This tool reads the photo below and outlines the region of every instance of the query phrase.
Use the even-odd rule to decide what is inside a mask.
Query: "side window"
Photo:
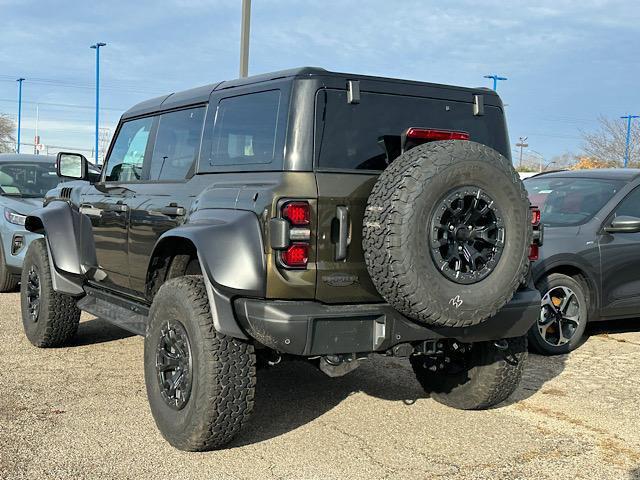
[[[199,107],[167,113],[160,116],[159,122],[150,169],[150,180],[183,180],[192,166],[199,151],[205,107]]]
[[[615,210],[615,216],[627,216],[640,217],[640,187],[637,187],[621,201],[618,205]]]
[[[280,90],[274,90],[250,94],[222,99],[218,106],[213,133],[212,151],[209,164],[225,166],[232,165],[265,164],[271,163],[277,155],[276,149],[278,132],[278,120],[280,104]]]
[[[105,181],[127,182],[142,180],[143,165],[145,153],[153,121],[153,117],[144,118],[125,122],[121,127],[107,162],[105,176]]]

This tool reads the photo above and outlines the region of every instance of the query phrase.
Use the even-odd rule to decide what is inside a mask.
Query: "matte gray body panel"
[[[264,297],[266,293],[266,268],[261,228],[255,213],[249,211],[225,209],[205,209],[196,211],[190,218],[188,223],[168,231],[159,238],[154,251],[166,240],[177,237],[188,239],[195,245],[205,273],[215,287],[231,293],[255,297]]]

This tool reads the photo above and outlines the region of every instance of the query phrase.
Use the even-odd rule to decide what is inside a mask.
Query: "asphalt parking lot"
[[[0,298],[0,338],[2,365],[0,373],[0,479],[72,478],[251,478],[368,479],[372,478],[551,479],[565,478],[614,479],[640,479],[640,320],[594,326],[587,342],[571,355],[552,358],[531,355],[519,391],[505,404],[485,412],[460,412],[443,406],[424,397],[406,361],[376,357],[345,378],[330,379],[303,362],[291,362],[259,373],[256,407],[251,424],[227,450],[197,454],[180,452],[167,445],[156,429],[146,402],[142,364],[143,340],[91,317],[83,319],[76,342],[67,348],[43,351],[32,347],[23,336],[20,322],[18,294],[3,294]]]

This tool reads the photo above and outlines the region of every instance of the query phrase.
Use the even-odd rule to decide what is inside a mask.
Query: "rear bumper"
[[[275,301],[239,298],[234,301],[234,308],[238,321],[250,336],[266,346],[284,353],[306,356],[346,353],[384,352],[401,343],[453,338],[465,343],[516,337],[524,335],[539,316],[540,306],[540,296],[538,290],[527,288],[518,291],[510,302],[493,317],[479,325],[461,328],[443,327],[424,327],[408,319],[386,304],[342,305],[328,305],[311,301]]]

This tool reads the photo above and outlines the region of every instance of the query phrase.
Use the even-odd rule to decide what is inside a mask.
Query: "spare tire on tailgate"
[[[463,327],[478,324],[492,316],[509,301],[523,280],[528,268],[528,251],[531,241],[531,228],[529,204],[525,189],[510,161],[493,149],[474,142],[453,140],[432,142],[418,146],[402,154],[380,175],[369,198],[364,220],[363,245],[367,267],[371,278],[378,291],[389,304],[408,317],[431,326]]]

